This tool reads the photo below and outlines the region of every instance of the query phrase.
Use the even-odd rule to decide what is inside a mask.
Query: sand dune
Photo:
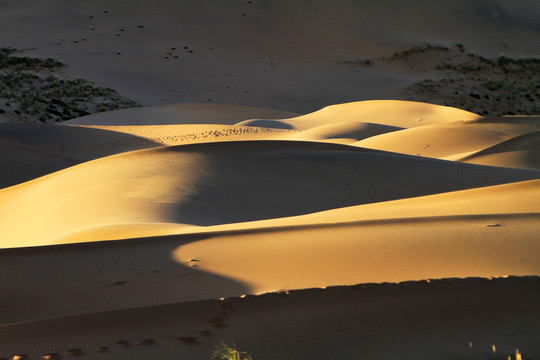
[[[251,142],[242,141],[181,146],[126,153],[83,164],[0,192],[6,211],[2,213],[2,226],[6,235],[2,247],[33,246],[61,242],[63,238],[78,239],[73,233],[103,226],[162,222],[204,226],[298,215],[341,207],[430,194],[537,178],[539,173],[527,170],[492,168],[367,151],[354,147],[319,143],[267,141]],[[66,193],[63,189],[76,183],[76,188]],[[22,226],[29,221],[27,217],[34,219],[34,226]],[[401,174],[398,182],[394,174]],[[38,205],[29,206],[38,200]],[[56,212],[47,212],[53,207]]]
[[[517,136],[537,131],[540,127],[540,117],[502,117],[500,118],[485,118],[469,121],[459,121],[423,126],[385,134],[369,138],[356,143],[358,146],[375,149],[436,158],[443,158],[470,152],[476,152],[495,145]]]
[[[538,4],[532,1],[464,0],[440,3],[420,0],[367,2],[342,0],[323,2],[271,0],[209,1],[8,0],[0,2],[0,287],[0,359],[208,359],[221,340],[251,354],[253,359],[444,359],[523,360],[540,358],[540,241],[540,179],[538,66]],[[37,124],[32,121],[53,121],[137,103],[143,107],[91,114],[59,124]]]
[[[406,296],[430,299],[418,289],[434,290],[441,299],[433,309],[447,323],[463,301],[476,289],[475,298],[493,299],[482,279],[512,275],[519,278],[490,281],[501,291],[523,291],[540,273],[540,249],[536,240],[540,227],[540,173],[535,169],[537,122],[535,117],[480,118],[460,110],[410,102],[385,101],[342,104],[296,118],[242,120],[243,112],[222,113],[222,106],[190,107],[169,107],[170,117],[155,125],[152,116],[158,116],[164,108],[112,112],[102,124],[44,126],[3,123],[2,144],[14,154],[14,164],[27,170],[26,181],[0,190],[0,246],[0,272],[11,275],[1,279],[0,308],[11,310],[0,314],[1,354],[85,356],[112,353],[118,358],[167,357],[185,352],[194,358],[205,358],[219,340],[243,341],[263,357],[274,353],[265,340],[244,338],[244,318],[224,315],[232,304],[261,300],[244,316],[271,330],[279,318],[291,318],[296,305],[305,309],[305,325],[291,324],[275,341],[287,336],[299,338],[308,345],[332,338],[316,329],[320,325],[342,328],[340,337],[361,333],[353,326],[344,324],[342,317],[359,316],[356,294],[362,283],[407,282],[400,285],[380,285],[369,306],[380,314],[374,324],[390,335],[394,347],[421,359],[425,354],[450,355],[456,346],[468,347],[469,340],[482,345],[484,355],[495,341],[508,354],[512,347],[525,346],[534,355],[535,330],[525,330],[514,344],[502,336],[486,339],[485,329],[508,329],[516,321],[521,329],[537,314],[526,304],[511,317],[494,319],[487,327],[480,326],[476,307],[469,317],[474,330],[467,336],[459,333],[462,318],[440,334],[434,347],[411,346],[394,320],[394,312],[417,314],[421,308]],[[387,346],[380,344],[364,351],[351,342],[343,342],[342,354],[383,354]],[[450,279],[454,296],[447,297],[441,283],[423,279]],[[493,166],[463,163],[493,155]],[[491,302],[494,314],[505,304],[516,305],[506,298]],[[419,156],[409,156],[428,140],[434,143]],[[289,298],[298,304],[276,309],[277,301]],[[405,308],[388,304],[395,296],[411,305]],[[314,305],[328,296],[340,299],[323,307]],[[316,351],[320,354],[337,351],[329,345]],[[61,163],[73,155],[75,166]],[[410,341],[424,344],[415,332]],[[441,322],[424,320],[431,329]],[[172,320],[181,318],[182,328],[175,327]],[[80,326],[82,330],[66,334],[72,326]],[[412,322],[411,315],[404,315],[402,322]],[[21,337],[22,332],[33,338],[30,342]],[[364,144],[393,152],[366,148]],[[417,124],[420,115],[428,124]],[[39,166],[31,160],[42,157]],[[322,290],[337,285],[346,287]]]

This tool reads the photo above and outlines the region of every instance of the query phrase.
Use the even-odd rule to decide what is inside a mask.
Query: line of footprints
[[[158,341],[153,338],[145,338],[135,342],[131,342],[127,340],[118,340],[113,347],[105,346],[98,347],[94,352],[103,354],[110,353],[117,349],[127,350],[135,346],[154,346],[158,345]],[[218,315],[208,320],[211,326],[216,329],[223,329],[227,327],[226,319],[228,315],[226,310],[232,310],[233,308],[232,303],[225,301],[220,301],[221,305],[221,310]],[[64,356],[69,358],[74,357],[79,357],[85,355],[85,352],[80,348],[69,348],[62,353],[48,353],[40,356],[39,359],[49,360],[62,359]],[[175,341],[185,346],[195,346],[200,344],[199,338],[190,336],[182,337],[171,336],[164,339],[168,341]],[[0,360],[28,360],[34,358],[27,354],[17,354],[10,357],[0,357]],[[215,335],[209,330],[203,330],[198,333],[201,338],[211,338]]]

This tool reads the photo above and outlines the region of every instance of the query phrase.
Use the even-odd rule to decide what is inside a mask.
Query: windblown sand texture
[[[433,37],[455,42],[465,35],[475,49],[494,53],[501,50],[474,31],[476,25],[496,35],[504,33],[506,22],[521,20],[506,41],[517,51],[525,51],[528,39],[538,32],[534,16],[519,17],[523,10],[496,1],[506,20],[482,12],[481,1],[455,1],[446,13],[454,32],[436,22],[442,15],[435,5],[412,1],[410,11],[423,7],[435,20],[422,19],[399,32],[386,29],[373,36],[374,24],[358,27],[361,7],[349,4],[348,11],[325,3],[271,1],[177,2],[96,2],[55,0],[48,3],[25,1],[0,3],[1,28],[28,29],[39,35],[21,32],[9,45],[60,58],[68,64],[66,70],[118,88],[121,92],[151,106],[97,113],[56,124],[24,123],[8,115],[0,123],[0,359],[207,359],[221,340],[251,354],[254,359],[535,359],[540,357],[540,115],[489,116],[447,106],[404,100],[352,100],[371,98],[349,78],[357,69],[337,62],[354,55],[335,39],[351,44],[361,39],[372,59],[397,47],[396,43],[416,43],[422,28],[428,26]],[[399,98],[416,73],[394,63],[392,72],[371,68],[363,80],[376,85],[374,98]],[[375,22],[397,15],[391,7],[360,2]],[[276,29],[292,26],[301,13],[306,16],[287,37]],[[476,24],[459,27],[456,17],[464,12]],[[183,31],[193,36],[188,46],[176,36]],[[178,74],[172,62],[187,62]],[[301,83],[296,80],[311,73],[314,77]],[[281,49],[284,40],[296,51]],[[255,25],[262,30],[243,33]],[[479,7],[471,13],[470,2]],[[10,38],[2,31],[0,41]]]

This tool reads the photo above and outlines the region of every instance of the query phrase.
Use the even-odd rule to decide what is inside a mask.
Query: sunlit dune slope
[[[364,122],[406,128],[463,120],[473,120],[481,117],[479,115],[455,108],[418,102],[391,100],[368,100],[328,106],[315,112],[289,119],[275,120],[269,120],[255,119],[241,122],[237,125],[244,125],[285,129],[304,130],[337,122]]]
[[[495,166],[523,168],[540,169],[540,132],[535,132],[515,137],[509,140],[503,142],[460,159],[458,160],[464,162],[471,163]]]
[[[370,151],[343,145],[286,141],[248,141],[198,144],[137,151],[88,162],[0,192],[0,200],[5,205],[0,210],[1,225],[4,233],[2,247],[52,244],[71,234],[105,226],[150,223],[173,223],[195,225],[214,225],[299,215],[341,207],[424,195],[537,178],[540,174],[529,170],[494,168]]]
[[[94,114],[63,122],[63,124],[70,125],[153,125],[176,124],[227,124],[232,125],[242,120],[254,118],[287,118],[299,115],[298,114],[284,111],[255,107],[218,104],[202,104],[198,103],[188,104],[183,103],[181,104],[125,109]]]
[[[417,127],[380,135],[359,141],[355,145],[363,147],[407,154],[438,158],[448,157],[454,155],[478,151],[490,147],[517,136],[540,130],[540,117],[513,117],[483,118],[466,121],[456,121]]]
[[[72,166],[80,162],[71,158],[57,154],[39,150],[17,143],[0,139],[0,152],[2,155],[0,159],[0,188],[8,187],[20,183]]]

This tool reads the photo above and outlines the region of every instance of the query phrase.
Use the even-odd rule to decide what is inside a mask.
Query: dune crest
[[[460,120],[472,120],[480,118],[479,115],[455,108],[418,102],[393,100],[368,100],[328,106],[315,112],[289,119],[261,122],[257,120],[249,120],[236,124],[244,126],[248,125],[295,129],[304,130],[336,122],[362,122],[406,128],[435,124]]]

